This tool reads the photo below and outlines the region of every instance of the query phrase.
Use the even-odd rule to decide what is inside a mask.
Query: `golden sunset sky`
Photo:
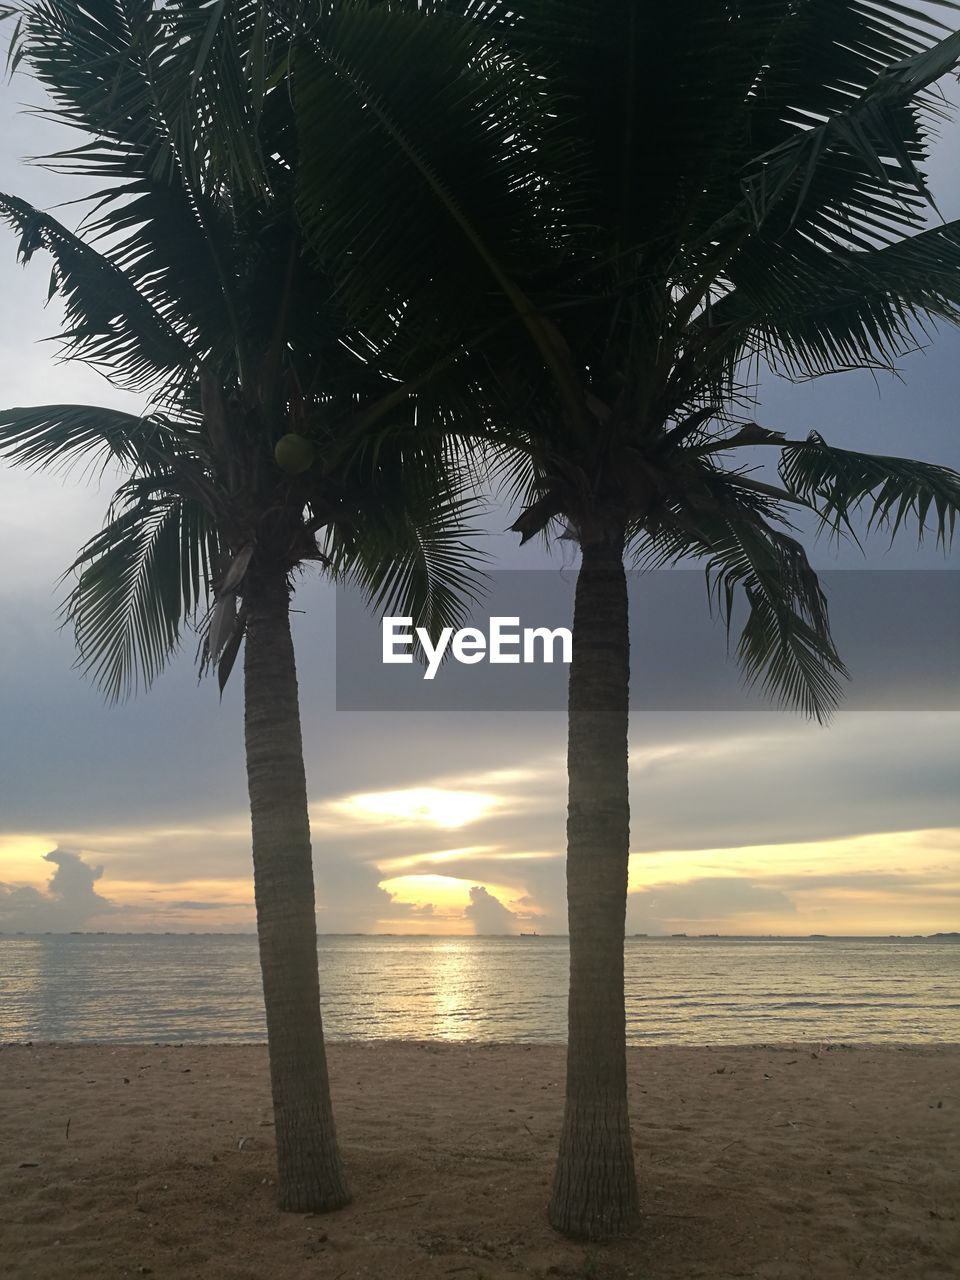
[[[956,716],[843,716],[828,732],[771,718],[766,730],[745,725],[740,733],[635,749],[633,775],[635,830],[649,829],[631,857],[628,932],[843,934],[926,933],[953,929],[960,918],[960,827],[947,824],[953,797],[880,805],[877,792],[890,786],[892,769],[861,772],[860,794],[826,781],[837,754],[866,752],[882,726],[905,751],[935,750],[956,736]],[[421,784],[339,794],[312,804],[320,928],[332,931],[463,934],[478,932],[563,932],[563,756],[552,752],[533,766],[433,778]],[[8,888],[3,929],[246,930],[254,927],[246,813],[240,810],[199,820],[4,833],[0,838],[1,878]],[[805,801],[775,795],[779,771],[791,771],[819,800],[816,815],[804,814]],[[738,800],[753,809],[738,838],[733,817]],[[70,852],[54,864],[43,857],[56,847]],[[871,808],[878,813],[877,829],[866,829]],[[890,826],[897,808],[905,825]],[[917,823],[925,809],[935,822]]]

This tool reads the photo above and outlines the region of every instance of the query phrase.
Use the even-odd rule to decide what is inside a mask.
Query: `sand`
[[[960,1047],[649,1048],[630,1052],[632,1107],[644,1219],[634,1238],[599,1247],[568,1243],[550,1230],[543,1217],[562,1102],[563,1053],[559,1047],[368,1043],[330,1046],[334,1101],[355,1199],[349,1208],[325,1217],[280,1215],[273,1204],[273,1147],[265,1049],[260,1046],[6,1046],[0,1051],[0,1275],[8,1279],[151,1276],[158,1280],[306,1280],[551,1277],[561,1280],[642,1280],[743,1277],[944,1280],[960,1278]]]

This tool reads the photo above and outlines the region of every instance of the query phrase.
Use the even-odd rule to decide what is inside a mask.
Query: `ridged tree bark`
[[[278,1199],[281,1210],[322,1212],[342,1207],[351,1199],[339,1153],[331,1104],[320,1007],[314,880],[294,652],[289,621],[289,590],[284,571],[250,570],[243,597],[247,612],[244,679],[246,761],[251,812],[257,925],[267,1026],[278,1167]]]
[[[570,957],[569,1018],[565,1108],[549,1217],[553,1227],[573,1237],[597,1240],[622,1234],[636,1223],[639,1207],[627,1102],[623,957],[629,848],[628,742],[629,637],[622,537],[607,535],[584,541],[575,601],[572,659],[569,678],[567,880]]]

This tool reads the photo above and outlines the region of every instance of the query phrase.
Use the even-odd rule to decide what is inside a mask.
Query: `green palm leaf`
[[[855,250],[839,247],[825,249],[800,239],[782,245],[751,272],[742,274],[737,288],[712,306],[693,328],[704,340],[674,380],[689,394],[690,377],[727,380],[743,354],[761,354],[772,368],[792,377],[813,376],[862,365],[889,364],[916,347],[918,336],[926,333],[930,319],[960,320],[960,222],[953,222],[918,233],[894,244]]]
[[[636,534],[638,562],[652,568],[693,558],[706,560],[707,592],[730,632],[735,617],[738,596],[741,592],[749,610],[737,644],[737,658],[747,687],[757,685],[781,707],[793,707],[823,723],[840,702],[845,669],[831,637],[826,596],[801,544],[773,524],[776,513],[762,514],[767,503],[759,498],[752,504],[732,489],[716,511],[702,505],[673,512],[653,534]]]
[[[415,626],[422,626],[435,638],[443,628],[462,626],[470,605],[483,592],[483,568],[487,558],[471,544],[476,531],[471,522],[481,507],[466,478],[449,463],[444,445],[411,443],[396,432],[379,440],[354,469],[342,502],[352,514],[329,525],[323,548],[335,576],[358,584],[374,611],[413,617]]]
[[[12,464],[35,468],[65,469],[82,462],[93,468],[103,468],[112,463],[132,469],[167,462],[171,453],[181,449],[183,435],[160,415],[140,416],[110,408],[68,404],[54,404],[0,410],[0,455]]]
[[[865,509],[868,528],[888,528],[892,538],[908,519],[914,520],[921,541],[932,516],[936,542],[945,547],[952,542],[960,509],[960,474],[946,467],[899,457],[865,454],[829,446],[820,434],[813,432],[805,442],[792,443],[783,450],[779,469],[786,488],[817,511],[822,520],[838,532],[844,527],[853,534],[851,515]]]
[[[791,223],[806,222],[806,198],[831,152],[838,151],[889,190],[893,199],[905,208],[898,216],[894,202],[884,208],[875,202],[873,211],[882,215],[873,225],[875,232],[900,232],[916,223],[916,214],[910,212],[912,193],[928,198],[927,187],[911,152],[910,126],[905,137],[903,110],[917,101],[921,93],[960,63],[960,31],[952,34],[902,60],[878,67],[879,75],[853,103],[846,104],[821,123],[800,130],[785,142],[757,157],[743,183],[745,204],[757,225],[762,225],[775,205],[793,193],[797,202],[791,212]],[[846,201],[843,209],[849,223],[852,211]],[[825,202],[817,201],[822,219]],[[820,230],[836,231],[820,222]]]
[[[50,253],[54,263],[50,294],[57,293],[64,299],[68,327],[60,336],[65,355],[96,367],[119,386],[136,392],[155,385],[181,370],[196,358],[183,333],[154,307],[122,269],[52,217],[14,196],[0,194],[0,217],[20,235],[18,258],[26,265],[40,248]]]
[[[781,707],[794,707],[823,723],[842,699],[841,677],[847,674],[831,639],[826,597],[800,543],[763,521],[730,519],[712,538],[707,571],[715,596],[728,620],[732,617],[734,588],[742,588],[750,610],[738,642],[737,657],[748,687],[757,684]]]
[[[206,607],[220,554],[218,537],[209,515],[200,504],[187,498],[151,497],[151,483],[133,479],[118,489],[103,529],[86,543],[67,572],[78,575],[64,606],[65,619],[73,625],[78,651],[78,665],[112,701],[143,687],[149,687],[179,644],[184,623]]]
[[[241,338],[232,290],[236,282],[232,256],[237,248],[234,204],[219,177],[210,171],[209,150],[234,101],[224,85],[207,88],[202,118],[197,120],[200,86],[186,47],[199,21],[207,23],[207,10],[191,5],[156,6],[137,0],[116,0],[91,7],[73,0],[48,0],[24,6],[26,17],[16,46],[55,104],[41,113],[96,139],[44,158],[47,167],[107,184],[86,199],[94,207],[85,227],[93,240],[107,244],[107,257],[177,329],[198,339],[204,348],[231,350]],[[255,119],[247,118],[244,135],[256,147]],[[220,116],[209,111],[211,94],[219,92]]]
[[[555,230],[557,198],[550,188],[562,182],[563,164],[554,162],[542,84],[503,54],[481,22],[460,20],[440,6],[432,15],[411,4],[391,8],[344,2],[311,27],[295,63],[294,86],[299,130],[315,140],[301,155],[298,178],[302,221],[313,248],[333,274],[345,306],[361,328],[378,341],[390,338],[402,314],[403,327],[447,334],[453,347],[464,332],[474,337],[512,319],[516,329],[525,329],[541,359],[551,369],[571,421],[582,422],[586,411],[570,367],[570,355],[552,323],[530,302],[518,280],[557,268],[560,246]]]

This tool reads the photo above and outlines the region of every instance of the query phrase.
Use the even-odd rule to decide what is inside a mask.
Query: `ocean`
[[[628,938],[625,950],[627,1029],[630,1044],[756,1044],[792,1041],[932,1043],[960,1041],[960,940],[657,938]],[[159,1042],[248,1042],[265,1040],[256,940],[252,935],[195,934],[189,935],[0,935],[0,1042],[46,1041]],[[500,1042],[561,1042],[565,1037],[567,942],[563,937],[442,937],[321,936],[319,950],[324,1023],[328,1040],[393,1039]]]

